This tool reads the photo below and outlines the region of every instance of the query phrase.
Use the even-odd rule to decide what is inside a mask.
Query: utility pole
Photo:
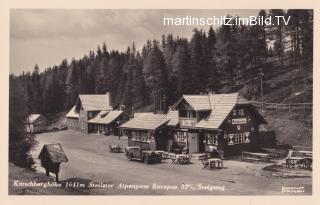
[[[160,99],[159,98],[160,104],[160,114],[162,114],[162,101],[161,92],[159,97]]]
[[[263,80],[264,72],[263,74],[262,69],[260,69],[259,78],[260,76],[260,92],[262,107],[261,105],[262,112],[263,110],[263,106],[264,102],[263,95]]]
[[[164,94],[163,97],[163,106],[164,114],[166,111],[166,98],[167,98]]]
[[[155,93],[153,91],[153,100],[154,106],[153,104],[154,109],[154,113],[156,113],[155,100]]]

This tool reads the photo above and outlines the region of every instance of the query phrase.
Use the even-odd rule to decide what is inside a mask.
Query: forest
[[[143,110],[152,110],[156,112],[164,112],[183,94],[195,94],[211,92],[220,93],[227,93],[234,92],[245,86],[247,91],[244,96],[252,100],[260,98],[260,82],[258,77],[262,75],[266,78],[271,75],[312,64],[313,58],[313,10],[285,10],[274,9],[270,10],[262,10],[256,15],[263,16],[291,16],[289,24],[285,26],[283,22],[278,25],[267,26],[253,25],[223,25],[214,29],[210,27],[207,31],[195,28],[190,39],[170,34],[162,35],[161,39],[147,40],[141,50],[137,49],[134,42],[125,51],[111,50],[107,47],[108,42],[104,42],[95,49],[90,51],[80,59],[72,59],[70,63],[65,59],[58,65],[46,68],[41,73],[37,64],[32,72],[24,72],[19,75],[10,75],[9,110],[9,127],[10,161],[18,161],[23,164],[21,160],[25,158],[34,141],[32,137],[25,134],[23,128],[25,118],[31,113],[40,113],[48,117],[69,110],[74,104],[79,94],[100,94],[108,92],[112,92],[112,102],[114,109],[123,105],[128,112]],[[23,149],[17,150],[24,141]]]

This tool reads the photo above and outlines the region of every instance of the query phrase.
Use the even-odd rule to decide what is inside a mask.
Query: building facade
[[[225,156],[235,155],[239,154],[243,151],[256,151],[260,148],[259,131],[259,124],[266,124],[266,121],[251,103],[237,93],[233,93],[231,94],[219,94],[197,95],[183,95],[178,102],[174,104],[173,109],[178,111],[179,122],[177,126],[170,128],[170,133],[174,144],[182,144],[188,148],[190,153],[204,152],[209,150],[209,147],[214,147],[218,150],[222,150]]]
[[[152,150],[167,150],[168,142],[167,124],[169,120],[166,117],[166,115],[159,114],[155,114],[151,112],[147,113],[135,113],[133,118],[127,122],[120,126],[123,135],[128,136],[128,146],[138,146],[143,149]]]
[[[74,107],[68,112],[66,116],[68,129],[77,130],[86,133],[93,133],[111,135],[109,134],[118,135],[119,131],[119,126],[126,121],[130,117],[121,110],[113,110],[113,107],[111,105],[111,96],[109,92],[105,94],[99,95],[79,95],[78,99]]]
[[[25,128],[27,132],[32,133],[38,133],[43,132],[47,130],[48,122],[49,122],[43,115],[39,114],[30,114],[26,120]]]
[[[259,125],[267,123],[263,117],[251,103],[237,93],[229,94],[186,95],[184,95],[171,107],[166,115],[162,115],[150,113],[136,113],[132,119],[125,123],[120,127],[128,138],[128,142],[129,146],[139,146],[145,149],[158,150],[162,150],[170,152],[180,152],[185,148],[191,153],[205,152],[213,148],[219,151],[223,151],[224,156],[238,155],[243,151],[257,151],[262,146],[259,131]]]

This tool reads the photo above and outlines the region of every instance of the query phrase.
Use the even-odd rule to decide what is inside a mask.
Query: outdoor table
[[[112,152],[119,153],[123,152],[123,146],[121,145],[111,145],[109,146],[110,148],[111,153]]]
[[[164,151],[157,151],[157,152],[162,154],[162,159],[168,159],[169,157],[169,153]]]
[[[299,167],[301,167],[302,164],[303,168],[308,169],[310,169],[312,164],[312,157],[304,157],[301,161],[300,159]]]
[[[223,161],[219,158],[210,158],[209,160],[208,158],[209,167],[210,169],[223,168]]]
[[[286,167],[289,169],[294,169],[294,168],[297,163],[300,167],[300,161],[304,159],[305,158],[299,157],[289,157],[291,158],[287,158],[286,161]]]
[[[181,164],[185,164],[190,163],[190,157],[191,159],[190,155],[186,154],[180,154],[176,155],[178,163]]]
[[[172,164],[186,164],[191,163],[190,158],[191,160],[191,155],[187,154],[169,154],[170,157],[172,161],[171,165]]]

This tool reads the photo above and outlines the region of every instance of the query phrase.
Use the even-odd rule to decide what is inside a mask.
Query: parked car
[[[158,151],[144,150],[137,146],[131,146],[133,147],[129,147],[125,148],[125,150],[126,156],[129,161],[134,160],[132,159],[140,160],[146,164],[148,164],[151,162],[160,163],[162,159],[162,152]]]

